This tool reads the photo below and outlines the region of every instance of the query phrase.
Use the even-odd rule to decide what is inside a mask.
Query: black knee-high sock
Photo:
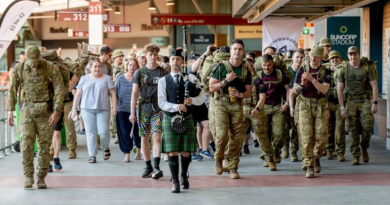
[[[182,154],[181,156],[181,176],[187,178],[188,175],[187,174],[189,166],[189,164],[190,164],[192,160],[191,161],[191,156],[187,157],[184,157]]]
[[[152,168],[151,161],[149,160],[150,161],[145,161],[147,169],[148,168]]]
[[[171,173],[172,179],[175,183],[179,183],[179,177],[178,179],[179,173],[179,163],[178,156],[169,156],[168,161],[169,159],[169,165]]]
[[[154,160],[154,168],[158,170],[160,170],[160,166],[159,168],[161,158],[159,157],[155,157],[153,158]]]

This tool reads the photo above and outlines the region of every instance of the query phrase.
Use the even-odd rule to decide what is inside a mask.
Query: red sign
[[[103,27],[103,32],[107,33],[120,32],[131,32],[131,28],[130,24],[104,24]]]
[[[103,11],[103,4],[100,0],[99,2],[89,2],[88,13],[91,15],[102,15]]]
[[[232,14],[184,14],[186,15],[180,14],[151,14],[151,24],[154,25],[248,25],[250,24],[246,20],[239,18],[232,18]],[[251,25],[257,25],[262,23],[260,22]]]
[[[88,16],[89,16],[87,11],[71,11],[68,10],[64,11],[57,11],[56,14],[59,21],[72,22],[88,22]],[[107,11],[104,11],[103,14],[103,21],[106,22],[109,20],[109,15]]]

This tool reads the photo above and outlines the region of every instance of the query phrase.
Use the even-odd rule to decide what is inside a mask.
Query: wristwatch
[[[343,106],[341,106],[340,109],[343,110],[346,108]]]
[[[224,85],[228,85],[229,81],[228,82],[225,78],[223,82],[226,84]]]
[[[376,105],[378,104],[378,101],[373,101],[372,103]]]
[[[259,107],[256,106],[256,110],[259,111],[260,111]]]
[[[292,107],[290,107],[290,111],[294,111],[294,108]]]
[[[330,110],[329,106],[328,108],[327,106],[326,110]]]

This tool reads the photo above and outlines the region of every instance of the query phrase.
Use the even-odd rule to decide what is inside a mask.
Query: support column
[[[89,29],[88,27],[89,33],[89,45],[93,45],[98,46],[103,45],[103,5],[101,1],[99,0],[92,0],[89,4],[88,11],[89,15],[88,22]]]

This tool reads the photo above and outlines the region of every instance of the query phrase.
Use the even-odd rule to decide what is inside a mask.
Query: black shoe
[[[209,142],[209,147],[214,154],[216,150],[215,146],[215,142],[211,142],[210,144]]]
[[[173,182],[172,193],[180,193],[180,187],[179,182]],[[172,179],[171,180],[172,182]]]
[[[50,163],[49,167],[49,171],[47,172],[53,172],[53,167]]]
[[[155,170],[152,175],[152,179],[156,179],[156,180],[163,177],[163,171],[159,170],[160,169],[155,169]]]
[[[85,129],[81,129],[83,130],[79,130],[78,134],[85,135],[86,134]]]
[[[254,145],[252,146],[256,147],[259,147],[259,143],[258,140],[254,140]]]
[[[243,148],[244,153],[246,154],[250,154],[249,147],[248,145],[244,145]]]
[[[153,168],[151,167],[146,167],[144,173],[142,174],[142,178],[150,178],[152,176]]]
[[[57,157],[53,158],[54,160],[54,166],[56,170],[57,171],[58,171],[62,170],[62,166],[60,162],[60,159]]]
[[[181,180],[181,188],[184,189],[189,189],[190,185],[189,184],[188,177],[189,179],[189,174],[188,172],[184,175],[182,175]]]

